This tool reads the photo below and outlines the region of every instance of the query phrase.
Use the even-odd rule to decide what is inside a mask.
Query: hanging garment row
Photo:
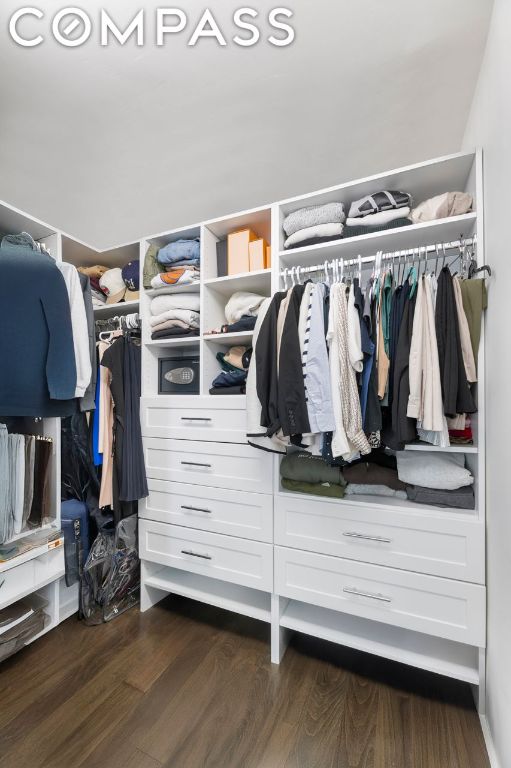
[[[137,500],[148,495],[139,412],[139,403],[141,395],[141,358],[140,319],[137,313],[96,323],[98,338],[98,353],[100,372],[96,394],[96,408],[93,429],[93,448],[95,465],[101,468],[100,490],[98,504],[101,509],[111,508],[115,522],[137,513]]]
[[[53,447],[52,438],[22,434],[10,433],[5,424],[0,423],[0,545],[27,529],[38,527],[50,519],[50,466]]]
[[[417,263],[407,263],[405,254],[385,254],[353,260],[346,268],[342,261],[303,270],[305,274],[323,277],[323,281],[299,283],[265,301],[258,315],[253,342],[255,351],[247,382],[248,438],[253,445],[283,453],[292,445],[324,458],[328,465],[351,463],[385,445],[397,452],[416,440],[447,448],[452,440],[472,441],[470,415],[477,411],[474,389],[482,312],[486,304],[485,280],[467,277],[474,268],[474,241],[458,242],[456,258],[445,264],[445,256],[454,244],[417,250]],[[362,263],[373,262],[373,268],[362,285]],[[450,272],[460,260],[461,274]],[[302,278],[302,270],[295,269],[295,278]]]

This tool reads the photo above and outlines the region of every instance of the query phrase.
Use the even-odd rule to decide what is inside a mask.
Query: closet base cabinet
[[[139,543],[141,563],[141,610],[145,610],[171,592],[265,621],[270,623],[273,585],[273,456],[250,447],[246,441],[246,414],[244,397],[238,406],[235,398],[212,408],[210,398],[157,398],[142,399],[142,426],[149,494],[139,505]]]

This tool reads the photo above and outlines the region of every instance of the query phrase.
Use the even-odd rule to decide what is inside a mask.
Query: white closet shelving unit
[[[201,237],[201,283],[192,288],[200,294],[201,328],[198,338],[150,341],[149,321],[152,291],[141,294],[143,326],[143,381],[142,422],[150,495],[140,506],[140,547],[142,562],[142,611],[171,591],[269,622],[271,626],[271,656],[276,664],[282,659],[290,630],[306,633],[471,683],[479,690],[479,711],[484,705],[486,627],[485,550],[485,377],[484,324],[479,355],[478,414],[473,420],[474,446],[443,449],[464,454],[475,479],[476,505],[474,512],[427,506],[371,496],[333,500],[284,492],[279,483],[279,458],[247,446],[245,432],[245,396],[209,396],[210,383],[220,369],[215,354],[235,344],[250,344],[252,333],[212,336],[207,332],[225,322],[224,306],[234,291],[247,290],[270,296],[281,287],[282,269],[315,265],[337,258],[346,260],[477,236],[478,263],[484,263],[482,158],[481,151],[455,154],[142,240],[140,253],[141,269],[148,243],[164,244],[181,237]],[[345,204],[383,188],[410,191],[416,204],[444,191],[465,190],[475,196],[473,213],[285,251],[282,224],[285,215],[304,206],[339,201]],[[272,269],[226,277],[217,276],[216,243],[230,232],[248,226],[272,243]],[[158,395],[158,360],[172,355],[185,359],[189,354],[200,358],[200,392],[199,396]],[[406,448],[414,451],[436,450],[420,443]]]
[[[8,561],[0,563],[0,610],[23,598],[33,595],[41,596],[47,603],[45,612],[49,617],[49,622],[42,632],[33,638],[31,642],[55,627],[60,622],[60,606],[59,581],[64,574],[64,549],[62,545],[50,550],[47,544],[32,549]],[[23,417],[28,433],[36,435],[43,435],[52,439],[52,448],[50,472],[50,520],[38,528],[28,529],[13,537],[10,541],[18,541],[35,533],[56,531],[60,530],[60,418],[46,418],[39,420]],[[43,242],[57,261],[61,259],[61,234],[55,229],[4,202],[0,202],[0,235],[28,232],[36,242]],[[24,288],[20,284],[20,292]]]

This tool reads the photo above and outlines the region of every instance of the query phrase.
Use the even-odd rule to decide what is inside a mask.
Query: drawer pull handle
[[[212,420],[211,418],[207,417],[181,417],[181,420],[186,421],[198,421],[211,422]]]
[[[350,587],[346,587],[342,589],[344,593],[352,594],[357,596],[364,597],[376,600],[382,602],[391,603],[392,599],[391,598],[378,593],[374,593],[366,592]]]
[[[392,539],[376,536],[372,536],[359,533],[355,532],[343,532],[343,536],[351,538],[361,539],[371,541],[382,543],[392,543]]]
[[[194,551],[186,550],[181,550],[182,554],[191,556],[207,560],[212,560],[212,557],[208,555],[192,552]]]
[[[212,465],[207,463],[202,463],[187,461],[181,461],[181,464],[185,466],[191,466],[207,468],[211,468]]]
[[[205,513],[212,514],[212,511],[208,509],[182,505],[180,509],[191,511],[201,512]]]

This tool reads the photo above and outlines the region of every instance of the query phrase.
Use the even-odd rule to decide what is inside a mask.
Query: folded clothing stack
[[[200,321],[200,299],[198,294],[173,293],[155,296],[152,300],[150,308],[151,312],[150,324],[151,328],[151,336],[153,340],[166,338],[195,336],[199,335]]]
[[[230,333],[238,333],[253,330],[255,326],[260,307],[266,297],[257,294],[241,291],[232,295],[225,308],[225,315],[227,323],[218,328],[208,331],[209,334]]]
[[[343,498],[345,491],[346,481],[340,468],[331,466],[322,458],[303,451],[297,451],[286,455],[283,459],[280,466],[281,480],[282,487],[291,492],[303,493],[336,498]]]
[[[437,506],[470,509],[475,509],[475,499],[473,487],[474,478],[465,466],[465,454],[451,454],[439,452],[424,452],[404,451],[397,454],[397,462],[399,479],[406,484],[407,495],[409,499],[419,503]]]
[[[182,239],[169,243],[159,250],[157,254],[147,252],[145,261],[149,258],[152,263],[148,263],[148,271],[152,270],[150,278],[150,287],[163,293],[167,289],[171,292],[176,286],[187,285],[200,282],[200,238]],[[158,270],[155,274],[154,269]]]
[[[375,461],[362,460],[353,462],[343,469],[344,476],[348,484],[346,491],[346,495],[374,495],[406,499],[406,484],[399,479],[396,467],[396,459],[381,452],[380,456],[374,455]]]
[[[344,204],[337,202],[327,203],[327,204],[305,207],[293,212],[286,217],[283,223],[283,227],[286,237],[284,248],[302,247],[338,239],[342,237],[345,219]]]
[[[463,416],[463,421],[452,427],[449,424],[449,439],[451,445],[473,445],[473,430],[470,415]]]
[[[410,219],[412,200],[411,196],[407,193],[399,191],[389,191],[385,190],[364,197],[351,203],[344,233],[344,237],[352,237],[373,232],[409,225],[412,223]]]
[[[234,346],[226,353],[219,352],[216,356],[222,370],[214,379],[209,394],[214,395],[245,394],[246,381],[249,367],[252,355],[252,348],[241,346]]]

